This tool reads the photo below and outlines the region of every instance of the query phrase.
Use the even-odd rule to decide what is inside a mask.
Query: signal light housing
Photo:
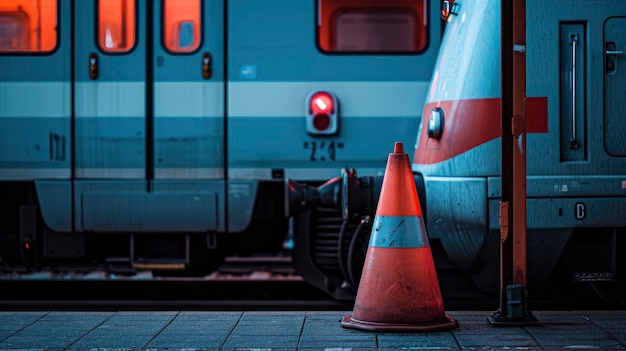
[[[338,133],[338,105],[337,98],[331,93],[324,91],[313,91],[307,98],[305,104],[306,126],[307,133],[314,135],[332,135]]]

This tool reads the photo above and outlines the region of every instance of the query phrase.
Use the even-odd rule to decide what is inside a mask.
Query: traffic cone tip
[[[396,142],[394,146],[394,153],[404,153],[403,144],[402,142]]]

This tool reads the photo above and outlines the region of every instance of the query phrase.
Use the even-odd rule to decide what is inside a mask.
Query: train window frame
[[[139,12],[137,4],[137,0],[127,0],[128,2],[132,4],[134,12],[133,16],[130,17],[133,18],[133,28],[132,35],[133,43],[124,50],[111,50],[111,49],[101,45],[100,37],[101,31],[100,4],[103,2],[110,2],[110,0],[97,0],[95,8],[95,19],[94,23],[95,44],[99,51],[105,54],[110,55],[125,55],[131,53],[137,47],[139,40],[139,32],[138,28],[139,20]],[[118,0],[121,2],[125,0]]]
[[[321,53],[329,55],[418,55],[428,50],[430,43],[430,12],[427,7],[431,5],[427,0],[414,0],[415,4],[409,6],[412,0],[384,1],[382,5],[372,6],[370,1],[356,0],[317,0],[315,9],[316,13],[315,20],[315,43],[317,48]],[[336,27],[336,21],[345,13],[359,14],[362,13],[381,13],[381,9],[383,13],[390,14],[406,13],[414,19],[413,24],[418,24],[419,28],[416,33],[423,33],[420,37],[422,43],[416,50],[334,50],[331,45],[332,41],[331,36]],[[325,1],[331,8],[325,15],[322,10],[322,6]],[[322,32],[327,33],[328,37],[326,44],[322,43]],[[422,9],[418,12],[413,10],[418,8]],[[325,16],[327,17],[325,26],[324,24]],[[324,25],[327,29],[323,30]]]
[[[4,50],[0,47],[0,56],[48,56],[53,54],[60,48],[60,32],[61,28],[60,17],[60,9],[59,0],[45,0],[49,3],[45,7],[51,6],[55,7],[53,11],[45,12],[49,17],[45,20],[50,22],[49,26],[42,27],[42,34],[45,27],[50,29],[55,32],[49,38],[53,44],[48,48],[37,50],[26,49],[8,50]],[[26,11],[21,10],[21,4],[19,4],[19,0],[16,0],[14,5],[18,5],[16,9],[11,11],[9,6],[5,4],[0,5],[0,13],[16,13],[19,11],[26,13]],[[29,42],[34,39],[29,38]]]
[[[162,10],[160,16],[161,14],[160,29],[160,39],[162,48],[168,53],[174,55],[191,55],[197,53],[202,47],[204,43],[204,26],[205,22],[204,13],[204,2],[201,0],[192,0],[198,2],[198,17],[197,19],[199,23],[197,31],[198,35],[195,48],[191,50],[187,51],[182,51],[172,50],[170,45],[167,42],[167,38],[166,31],[168,30],[166,20],[166,3],[169,0],[161,0],[161,6]],[[172,3],[176,3],[179,1],[172,0]]]

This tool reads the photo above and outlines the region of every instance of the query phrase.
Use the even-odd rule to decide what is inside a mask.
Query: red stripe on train
[[[413,164],[432,164],[444,161],[501,136],[501,98],[488,98],[484,99],[445,101],[426,104],[424,108],[421,133],[417,147],[414,154]],[[528,97],[526,101],[526,133],[548,133],[547,112],[547,97]],[[440,140],[429,138],[427,134],[428,122],[431,110],[437,106],[444,110],[444,129]]]

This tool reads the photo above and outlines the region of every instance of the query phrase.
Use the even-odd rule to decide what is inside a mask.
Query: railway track
[[[169,280],[175,278],[179,280],[223,281],[234,280],[240,281],[277,280],[302,281],[301,277],[296,274],[291,262],[291,256],[276,255],[272,256],[266,255],[258,255],[247,257],[241,257],[235,256],[226,258],[224,264],[211,274],[199,277],[191,277],[181,276],[176,270],[167,270],[159,271],[135,269],[126,262],[122,263],[113,261],[97,267],[93,265],[78,264],[74,265],[66,264],[57,265],[38,271],[30,271],[24,267],[17,266],[0,266],[0,280],[136,280]]]
[[[349,310],[353,308],[353,301],[337,301],[303,281],[293,268],[290,256],[271,256],[228,257],[220,268],[211,274],[200,277],[184,277],[166,274],[156,274],[150,271],[138,271],[118,265],[96,268],[84,266],[60,266],[36,272],[29,272],[17,267],[1,267],[0,278],[0,309],[7,310],[242,310]],[[446,308],[454,310],[483,310],[498,309],[497,299],[477,299],[443,290],[443,296]],[[581,306],[569,301],[532,299],[532,309],[581,309],[599,307],[593,304]]]
[[[76,309],[117,310],[191,309],[196,310],[259,309],[263,310],[316,309],[349,309],[352,302],[338,302],[304,282],[295,272],[289,256],[253,256],[249,257],[229,257],[219,269],[210,275],[199,277],[182,277],[165,274],[155,274],[150,271],[136,271],[118,266],[101,267],[95,270],[91,267],[64,265],[37,272],[26,272],[17,267],[5,270],[0,276],[0,308],[7,310],[39,310],[43,309],[60,310]]]

